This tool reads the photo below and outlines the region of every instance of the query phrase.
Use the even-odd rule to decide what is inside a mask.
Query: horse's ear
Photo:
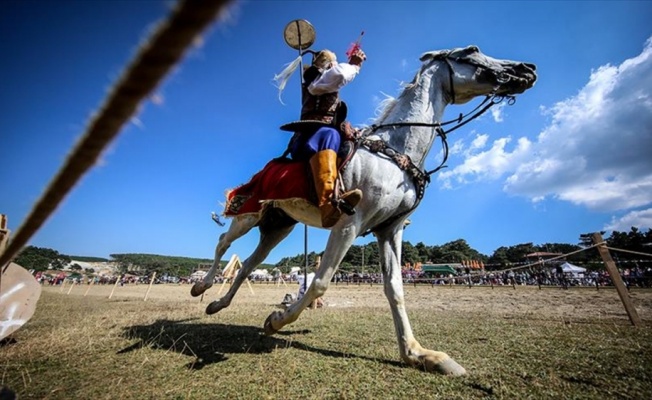
[[[446,55],[449,51],[441,50],[437,50],[439,51],[434,51],[426,52],[421,55],[420,60],[422,62],[429,61],[434,59],[441,58]]]
[[[431,60],[433,57],[433,53],[435,52],[425,52],[427,53],[423,53],[420,57],[420,61],[422,62],[426,62],[424,61]]]
[[[468,54],[475,53],[479,53],[481,52],[478,46],[474,45],[470,45],[465,48],[465,50]]]

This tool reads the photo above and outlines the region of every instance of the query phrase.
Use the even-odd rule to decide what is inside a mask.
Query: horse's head
[[[489,95],[498,95],[507,96],[521,93],[533,86],[537,78],[535,64],[506,60],[500,60],[484,55],[477,46],[467,46],[469,47],[450,50],[436,51],[424,53],[420,59],[424,63],[423,70],[433,66],[437,62],[445,61],[445,68],[438,68],[443,73],[448,73],[448,78],[441,80],[449,96],[451,104],[463,104],[478,96]]]

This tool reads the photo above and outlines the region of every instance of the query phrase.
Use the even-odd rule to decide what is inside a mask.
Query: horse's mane
[[[401,82],[399,86],[403,89],[401,93],[396,97],[391,96],[384,93],[382,94],[386,97],[379,104],[377,108],[377,117],[374,123],[380,123],[386,119],[392,111],[398,102],[398,100],[404,96],[416,87],[420,82],[421,77],[422,73],[429,63],[423,65],[417,72],[413,80],[409,83]]]

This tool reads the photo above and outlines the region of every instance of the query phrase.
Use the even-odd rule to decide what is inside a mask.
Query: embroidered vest
[[[309,93],[308,87],[313,81],[321,76],[321,72],[316,66],[311,66],[304,72],[304,83],[302,87],[302,99],[301,120],[311,120],[322,121],[328,123],[332,123],[340,103],[339,92],[329,93],[316,96]]]

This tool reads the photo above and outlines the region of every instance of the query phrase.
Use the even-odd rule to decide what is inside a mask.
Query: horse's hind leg
[[[247,233],[259,222],[259,215],[250,214],[248,215],[236,216],[232,221],[227,232],[221,234],[215,249],[214,260],[213,264],[207,273],[201,281],[194,284],[191,290],[191,295],[196,297],[202,294],[212,286],[221,259],[233,242]]]
[[[414,337],[405,307],[403,284],[400,264],[403,227],[402,223],[377,234],[380,254],[380,260],[384,277],[384,290],[392,312],[401,358],[409,365],[421,368],[431,372],[436,372],[449,375],[462,375],[466,374],[466,370],[445,353],[425,349],[418,343]]]
[[[261,232],[259,244],[251,255],[243,262],[242,267],[235,278],[228,292],[221,298],[209,304],[206,309],[206,314],[213,314],[229,306],[234,296],[242,284],[256,267],[262,263],[274,247],[284,239],[285,239],[295,226],[295,223],[289,226],[285,226],[274,229],[266,229],[261,227]]]

